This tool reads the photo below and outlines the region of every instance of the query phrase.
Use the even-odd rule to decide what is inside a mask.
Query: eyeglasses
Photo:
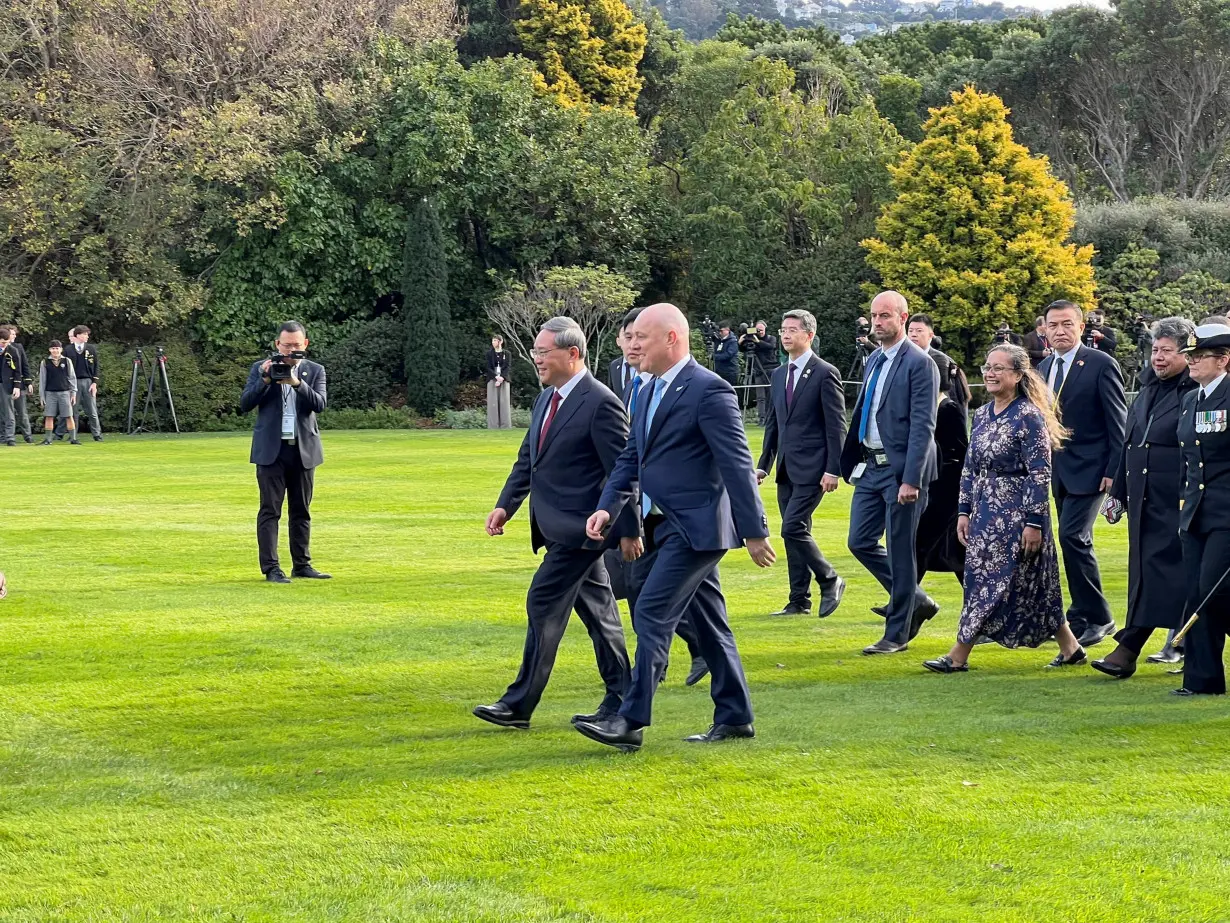
[[[546,357],[551,352],[558,350],[571,348],[569,347],[553,347],[549,349],[530,349],[530,355],[532,359],[541,359]]]
[[[781,335],[789,333],[792,334],[801,334],[806,332],[803,328],[799,327],[793,328],[786,328],[779,328],[777,332]]]
[[[984,364],[980,367],[983,374],[993,373],[999,375],[1004,373],[1017,371],[1015,368],[996,365],[995,366]]]

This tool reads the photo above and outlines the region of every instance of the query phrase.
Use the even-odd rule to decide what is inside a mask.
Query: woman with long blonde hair
[[[957,535],[966,548],[964,599],[956,642],[948,654],[923,664],[932,671],[942,673],[965,672],[975,639],[981,634],[1006,647],[1037,647],[1055,635],[1061,652],[1049,666],[1060,667],[1083,663],[1087,656],[1066,624],[1062,603],[1056,547],[1050,520],[1051,455],[1069,435],[1056,416],[1046,384],[1032,368],[1025,349],[1010,343],[993,347],[982,368],[987,393],[993,400],[976,411],[962,477]]]

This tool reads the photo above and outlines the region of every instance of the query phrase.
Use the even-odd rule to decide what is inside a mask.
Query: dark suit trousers
[[[626,590],[629,611],[635,626],[635,606],[641,588],[656,559],[657,547],[653,539],[658,525],[664,522],[664,518],[652,513],[645,525],[645,550],[641,557],[633,562],[623,564]],[[686,610],[675,628],[675,634],[686,643],[690,657],[694,659],[702,656],[697,633]]]
[[[814,512],[823,498],[819,484],[794,485],[788,480],[778,480],[777,485],[778,504],[782,520],[781,535],[786,553],[790,587],[789,603],[810,608],[811,600],[810,586],[812,575],[822,587],[831,584],[837,579],[837,573],[821,552],[811,533]]]
[[[898,644],[907,644],[914,606],[926,598],[917,581],[916,540],[918,524],[927,502],[927,490],[920,490],[918,501],[912,504],[898,504],[899,485],[891,466],[869,466],[856,483],[851,506],[848,545],[850,551],[890,595],[884,638]],[[880,539],[887,534],[887,545],[880,545]]]
[[[639,592],[633,620],[638,640],[631,687],[619,712],[636,727],[651,725],[653,697],[660,677],[666,667],[672,636],[685,612],[690,613],[700,648],[712,675],[710,691],[715,706],[713,722],[738,725],[752,722],[750,694],[733,634],[729,626],[717,566],[726,551],[698,551],[690,548],[675,528],[666,523],[658,526],[656,553]]]
[[[1223,655],[1226,637],[1230,629],[1230,578],[1223,582],[1218,591],[1207,603],[1203,601],[1230,566],[1230,530],[1216,530],[1205,533],[1181,532],[1181,538],[1188,590],[1187,615],[1198,611],[1200,616],[1184,639],[1184,688],[1200,693],[1225,694],[1226,688]]]
[[[630,669],[622,625],[601,551],[572,548],[548,542],[546,554],[531,582],[526,601],[528,624],[521,666],[516,678],[500,699],[514,714],[528,719],[539,703],[549,680],[561,641],[574,608],[588,631],[595,651],[598,669],[607,690],[601,706],[613,711],[619,707],[630,680]]]
[[[1067,617],[1071,630],[1079,637],[1087,627],[1106,625],[1113,621],[1111,610],[1102,590],[1099,567],[1093,548],[1093,528],[1105,494],[1067,494],[1059,484],[1054,482],[1054,493],[1058,523],[1058,536],[1068,585],[1070,600]]]
[[[279,566],[278,547],[278,532],[284,498],[289,500],[289,542],[293,567],[309,566],[311,559],[309,550],[311,522],[310,509],[314,484],[314,469],[304,469],[298,446],[283,442],[277,461],[272,465],[257,465],[257,479],[260,495],[260,506],[257,518],[257,536],[261,571],[266,574]]]

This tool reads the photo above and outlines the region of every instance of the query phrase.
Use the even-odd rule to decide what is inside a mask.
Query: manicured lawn
[[[882,624],[867,610],[884,596],[844,550],[850,487],[825,501],[817,527],[823,546],[852,585],[840,611],[830,619],[768,617],[785,599],[785,566],[757,572],[742,551],[728,556],[722,575],[757,708],[757,741],[705,749],[679,742],[710,723],[706,686],[684,689],[681,645],[641,753],[627,756],[594,745],[568,728],[570,714],[596,706],[600,690],[587,637],[575,620],[531,732],[500,731],[469,716],[473,704],[494,701],[514,675],[524,633],[523,592],[535,565],[523,516],[498,540],[481,531],[521,433],[328,433],[314,508],[314,561],[337,579],[278,588],[259,582],[254,535],[256,488],[245,436],[153,438],[0,450],[0,474],[8,503],[0,533],[0,562],[13,588],[0,607],[0,920],[145,921],[698,921],[743,920],[1210,921],[1230,919],[1230,756],[1226,699],[1171,699],[1177,679],[1152,665],[1120,684],[1087,670],[1044,671],[1055,650],[976,649],[975,672],[946,678],[925,673],[918,663],[949,648],[960,603],[954,578],[932,574],[928,584],[945,609],[904,656],[861,658]],[[1099,549],[1120,622],[1125,590],[1125,528],[1100,528]]]

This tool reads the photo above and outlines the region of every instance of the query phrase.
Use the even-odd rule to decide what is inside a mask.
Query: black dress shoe
[[[1078,665],[1084,663],[1088,657],[1083,647],[1079,647],[1069,658],[1065,658],[1061,651],[1047,666],[1047,668],[1058,668]]]
[[[69,444],[79,446],[83,444],[76,438],[73,438],[69,440]]]
[[[886,619],[888,611],[887,606],[877,606],[871,607],[871,611],[878,616]]]
[[[1183,653],[1181,649],[1176,649],[1168,645],[1160,651],[1150,655],[1146,658],[1146,662],[1151,663],[1173,664],[1182,662],[1183,658]]]
[[[591,723],[603,721],[618,714],[617,710],[611,709],[604,707],[599,707],[595,713],[591,714],[576,714],[572,716],[571,723],[584,722]]]
[[[616,715],[601,721],[593,722],[577,722],[572,726],[584,736],[599,743],[616,748],[622,752],[635,752],[641,748],[643,740],[643,731],[639,728],[634,728],[626,718]]]
[[[908,649],[908,644],[897,644],[886,639],[882,639],[868,646],[863,649],[863,654],[867,655],[888,654],[902,652]]]
[[[838,576],[828,587],[822,589],[822,594],[818,614],[818,618],[825,618],[832,614],[839,607],[846,588],[846,580]]]
[[[103,436],[101,435],[94,435],[92,439],[96,442],[102,442],[103,440]]]
[[[924,622],[934,617],[940,610],[939,605],[929,597],[925,597],[923,601],[916,604],[911,612],[911,624],[908,639],[913,640],[918,634]]]
[[[279,568],[274,568],[265,575],[266,581],[272,583],[289,584],[293,581]]]
[[[944,655],[936,659],[923,661],[923,666],[933,672],[948,674],[958,672],[968,672],[969,668],[967,663],[956,664],[949,655]]]
[[[297,567],[293,568],[291,574],[293,578],[314,579],[332,579],[332,575],[320,571],[309,565],[307,566]]]
[[[703,677],[709,673],[709,668],[704,658],[700,656],[696,656],[692,660],[690,671],[685,679],[685,685],[690,687],[699,682]]]
[[[1085,648],[1097,645],[1108,635],[1114,632],[1116,628],[1114,621],[1104,625],[1092,625],[1087,627],[1083,632],[1078,635],[1078,643]]]
[[[1105,659],[1091,661],[1091,667],[1096,670],[1117,679],[1128,679],[1138,670],[1134,661],[1126,665],[1120,665],[1112,663]]]
[[[1175,696],[1184,697],[1208,695],[1220,695],[1223,693],[1217,693],[1199,692],[1188,689],[1184,687],[1179,689],[1171,690],[1170,695]]]
[[[23,437],[26,444],[33,444],[33,438],[30,434]]]
[[[793,603],[789,603],[780,610],[769,614],[773,616],[782,616],[805,615],[810,614],[810,606],[806,606]]]
[[[714,743],[734,739],[750,739],[755,737],[753,724],[735,725],[713,724],[706,733],[687,736],[683,741],[691,743]]]
[[[479,705],[472,710],[472,714],[480,719],[499,726],[524,730],[529,728],[530,722],[528,718],[523,718],[516,716],[504,702],[497,702],[491,705]]]

